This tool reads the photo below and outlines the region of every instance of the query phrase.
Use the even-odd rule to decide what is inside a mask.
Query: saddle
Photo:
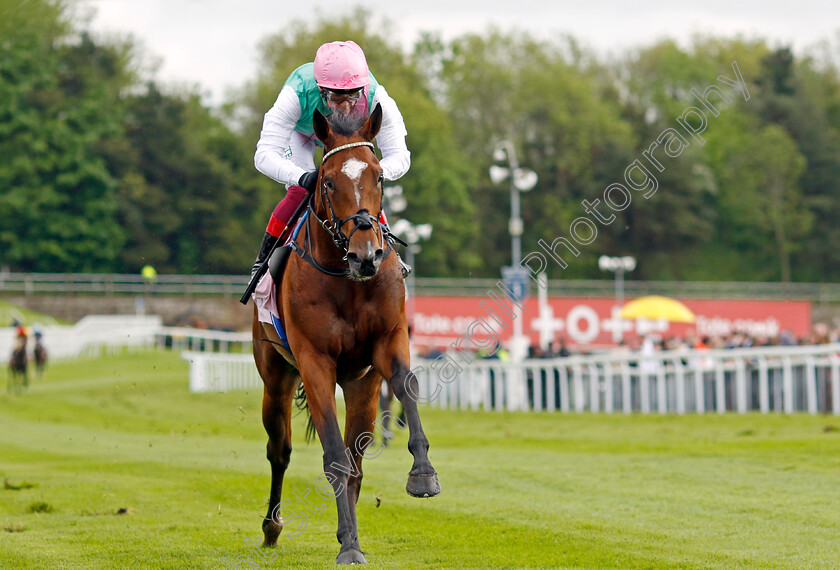
[[[280,247],[276,248],[270,257],[269,262],[269,272],[275,283],[279,283],[281,279],[291,251],[290,245],[288,243]]]
[[[292,245],[303,222],[303,218],[297,220],[295,230],[283,245],[275,248],[268,261],[268,272],[272,280],[272,288],[275,284],[280,283],[292,249]],[[281,346],[285,348],[291,352],[286,333],[282,324],[274,312],[270,312],[271,323],[278,335]]]

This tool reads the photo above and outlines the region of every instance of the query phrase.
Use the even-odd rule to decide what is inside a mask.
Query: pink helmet
[[[322,45],[317,51],[314,61],[314,76],[318,85],[323,88],[341,90],[357,89],[369,85],[369,70],[363,50],[354,41],[337,41]]]

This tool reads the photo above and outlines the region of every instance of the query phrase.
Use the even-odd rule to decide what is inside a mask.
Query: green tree
[[[721,225],[726,227],[726,236],[739,251],[738,257],[748,256],[752,261],[753,278],[791,282],[791,255],[800,250],[812,227],[813,216],[804,199],[799,179],[805,169],[806,161],[789,135],[777,125],[768,125],[719,141],[718,155],[724,161],[715,163],[721,187],[720,196]]]
[[[835,224],[840,214],[840,192],[837,184],[840,179],[840,123],[837,112],[840,95],[840,82],[836,68],[817,69],[814,61],[808,57],[797,61],[789,48],[780,48],[768,54],[762,61],[757,79],[756,112],[764,122],[781,126],[795,142],[798,150],[807,162],[807,168],[801,174],[802,201],[810,209],[814,222],[807,242],[792,259],[793,271],[801,279],[816,280],[835,280],[840,277],[840,228]]]
[[[495,144],[504,139],[514,142],[521,165],[537,172],[540,181],[533,191],[521,197],[524,226],[523,251],[535,250],[539,239],[551,241],[560,235],[567,236],[570,222],[584,213],[581,200],[597,198],[614,178],[622,173],[633,145],[633,136],[616,102],[602,97],[601,68],[571,40],[558,44],[537,41],[518,33],[506,34],[492,28],[486,35],[468,34],[457,38],[447,45],[427,39],[421,52],[426,61],[438,61],[444,102],[455,128],[459,144],[472,159],[470,165],[480,183],[471,191],[482,224],[481,242],[474,245],[485,261],[483,275],[498,275],[499,267],[510,264],[508,221],[510,214],[508,185],[494,186],[487,177]],[[604,229],[597,245],[585,249],[580,258],[573,261],[563,275],[577,277],[598,273],[595,258],[605,248],[610,248],[621,231],[617,224]],[[560,268],[552,264],[551,270],[557,277]]]
[[[0,209],[3,219],[0,240],[4,261],[17,270],[42,271],[92,271],[109,269],[123,242],[123,233],[116,221],[115,183],[97,149],[120,135],[120,116],[116,93],[126,80],[122,67],[126,54],[123,46],[96,46],[86,34],[75,34],[68,21],[67,5],[60,1],[35,0],[21,2],[3,1],[0,26],[0,154],[4,157],[0,167]]]
[[[196,94],[164,94],[155,83],[148,83],[145,93],[132,96],[127,101],[126,144],[111,153],[109,163],[120,178],[120,221],[129,233],[129,240],[121,255],[122,266],[133,273],[148,262],[161,271],[184,273],[229,273],[245,272],[251,260],[253,245],[249,233],[250,214],[247,204],[255,192],[248,187],[249,176],[239,176],[245,169],[244,150],[235,134],[203,105]]]
[[[745,118],[742,104],[734,99],[730,104],[718,103],[720,116],[709,118],[702,145],[690,138],[688,148],[675,158],[664,157],[661,148],[653,153],[660,158],[665,172],[654,172],[660,185],[656,195],[647,200],[634,202],[628,213],[627,238],[640,262],[634,277],[654,279],[696,279],[711,280],[726,278],[722,266],[742,278],[749,278],[750,272],[744,272],[738,249],[729,239],[734,230],[721,217],[721,194],[727,191],[709,157],[721,155],[722,144],[741,136],[745,128],[739,119]],[[715,38],[697,37],[688,49],[681,48],[673,40],[664,40],[640,51],[615,67],[623,89],[624,115],[633,125],[633,131],[640,133],[640,145],[635,152],[636,159],[653,144],[664,130],[676,126],[676,119],[686,107],[698,104],[690,90],[704,91],[721,74],[731,76],[731,62],[736,59],[741,68],[753,72],[756,60],[767,51],[763,45]]]

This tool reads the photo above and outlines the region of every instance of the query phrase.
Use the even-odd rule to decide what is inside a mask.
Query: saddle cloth
[[[291,352],[285,331],[279,319],[278,314],[275,281],[272,275],[273,269],[265,272],[258,283],[252,296],[257,308],[259,322],[269,323],[273,326],[279,337],[282,346]],[[308,209],[296,222],[294,231],[285,239],[284,246],[288,246],[290,242],[296,239],[309,213]],[[282,257],[277,274],[281,277],[288,255]],[[276,249],[272,256],[279,254]]]
[[[284,348],[289,349],[287,336],[278,317],[276,290],[273,277],[267,270],[260,280],[253,294],[253,299],[257,307],[258,321],[271,324],[277,333],[281,343]]]

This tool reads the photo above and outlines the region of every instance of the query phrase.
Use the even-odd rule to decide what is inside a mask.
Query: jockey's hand
[[[300,177],[299,181],[299,185],[305,188],[308,192],[313,192],[316,188],[318,176],[318,172],[314,170],[306,172]]]

